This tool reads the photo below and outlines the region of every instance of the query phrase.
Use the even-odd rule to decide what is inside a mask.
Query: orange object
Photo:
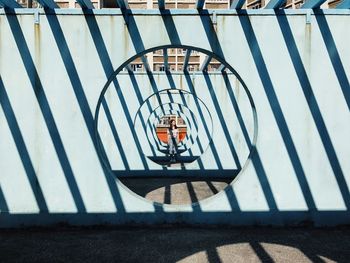
[[[166,143],[168,143],[168,137],[167,132],[168,128],[166,127],[157,127],[156,130],[157,137],[163,142]],[[186,137],[187,131],[187,127],[178,127],[179,133],[179,142],[181,142]]]
[[[164,143],[168,144],[168,133],[167,133],[170,126],[171,121],[175,121],[179,132],[179,142],[181,142],[186,137],[187,131],[187,126],[185,122],[182,118],[181,116],[178,116],[174,114],[170,114],[162,117],[156,127],[156,132],[158,139]]]

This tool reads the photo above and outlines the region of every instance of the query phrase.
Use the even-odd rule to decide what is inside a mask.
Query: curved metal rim
[[[136,120],[138,115],[140,114],[141,110],[141,109],[145,104],[148,100],[157,94],[166,90],[177,90],[179,89],[165,89],[161,90],[152,94],[146,98],[142,104],[141,104],[136,113],[135,116],[133,124],[134,128],[135,126]],[[155,111],[160,107],[163,105],[174,104],[180,105],[188,109],[193,115],[194,116],[193,112],[185,105],[180,103],[174,103],[168,102],[170,103],[165,103],[158,106],[154,109],[153,108],[151,114],[150,112],[150,116],[152,115],[154,111]],[[199,99],[201,98],[199,98],[192,93],[187,91],[185,91],[184,92],[190,94],[193,96]],[[210,116],[211,117],[209,110],[206,108],[207,109]],[[204,105],[205,106],[206,106],[201,100],[200,100]],[[184,90],[180,90],[182,93],[183,91]],[[148,120],[150,118],[149,116]]]
[[[181,118],[185,119],[189,125],[190,127],[191,125],[191,124],[188,118],[185,113],[181,112],[180,112],[177,110],[170,110],[172,109],[166,111],[170,113],[168,114],[172,114],[174,112],[178,112],[176,113],[180,114]],[[155,110],[151,112],[151,114],[148,119],[148,120],[152,117],[157,118],[153,115],[155,115],[157,110],[158,110],[160,106],[158,106]],[[185,139],[178,143],[182,145],[180,146],[185,146],[187,149],[186,145],[187,145],[187,139]],[[156,141],[156,135],[154,135],[154,131],[152,131],[152,136]],[[161,114],[157,117],[163,118],[162,117],[166,115],[167,114]],[[165,103],[167,104],[162,104],[164,107],[164,105],[173,104],[178,104],[176,103]],[[147,125],[146,129],[148,132],[149,123],[147,120]],[[185,107],[188,111],[190,111],[189,108],[184,106],[185,105],[179,104]],[[167,147],[163,145],[162,145],[162,147]],[[190,149],[189,147],[186,151]],[[154,149],[154,145],[152,145],[153,147]],[[197,136],[194,137],[197,138]],[[193,133],[188,133],[191,134]],[[185,141],[186,143],[184,143]]]
[[[224,189],[210,197],[204,199],[190,204],[183,204],[177,205],[160,203],[150,200],[135,193],[122,183],[113,173],[104,159],[101,139],[98,132],[98,118],[100,109],[104,95],[109,86],[118,73],[124,69],[128,64],[138,57],[150,52],[161,49],[168,48],[185,48],[201,52],[212,57],[221,63],[235,75],[243,87],[247,95],[252,108],[253,119],[254,123],[254,130],[253,139],[249,149],[250,152],[245,163],[237,175],[233,179],[230,184],[231,188],[233,185],[244,172],[256,150],[257,137],[258,133],[258,120],[256,107],[251,94],[245,83],[236,70],[220,56],[211,51],[201,48],[188,45],[168,44],[166,45],[162,45],[147,49],[135,54],[119,66],[111,75],[108,79],[101,92],[96,107],[94,119],[94,129],[97,147],[97,153],[103,166],[109,171],[111,176],[116,179],[125,190],[134,196],[135,196],[141,200],[151,204],[155,207],[159,207],[161,209],[168,206],[181,208],[182,207],[190,207],[194,208],[200,206],[200,203],[205,203],[209,202],[216,197],[216,196],[224,191],[228,192],[228,186]]]
[[[212,139],[213,129],[213,124],[212,117],[209,110],[202,100],[196,96],[192,93],[187,93],[193,96],[201,102],[204,106],[210,118],[211,122],[211,129],[210,138],[208,142],[208,145],[206,145],[201,153],[202,154],[206,151]],[[173,104],[180,105],[188,110],[192,116],[192,117],[196,122],[196,117],[194,113],[185,105],[181,103],[167,103],[160,105],[153,110],[150,115],[148,119],[152,116],[151,115],[163,105]],[[194,140],[196,140],[198,136],[198,131],[196,128],[196,135],[194,138]],[[188,149],[186,150],[188,150],[196,143],[192,143]],[[186,118],[187,120],[187,117],[185,113]],[[153,137],[155,136],[152,133]],[[185,147],[187,144],[186,142]],[[190,126],[190,121],[189,124]],[[135,128],[135,123],[134,126]],[[135,119],[136,121],[136,118]]]

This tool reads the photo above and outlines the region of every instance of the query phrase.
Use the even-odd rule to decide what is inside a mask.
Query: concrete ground
[[[160,203],[171,204],[190,204],[209,197],[224,189],[232,180],[227,178],[217,178],[213,179],[203,178],[167,178],[155,177],[153,178],[119,178],[120,181],[131,190],[137,194],[149,200]]]
[[[174,226],[158,228],[106,228],[67,228],[12,230],[0,230],[0,262],[106,262],[211,262],[323,262],[350,262],[350,227],[317,229],[313,228],[193,228]]]

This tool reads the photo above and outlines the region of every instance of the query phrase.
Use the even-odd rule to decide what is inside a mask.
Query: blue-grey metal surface
[[[129,9],[129,5],[128,0],[116,0],[116,1],[118,5],[121,10]]]
[[[225,69],[226,68],[224,64],[221,64],[218,69],[218,71],[224,71]]]
[[[165,9],[165,0],[158,0],[158,8],[161,9]]]
[[[205,1],[206,0],[196,0],[195,8],[200,10],[203,9]]]
[[[82,9],[94,9],[94,7],[91,1],[92,0],[77,0],[78,4],[80,5]]]
[[[163,53],[164,65],[164,69],[167,70],[169,69],[168,60],[168,52],[166,48],[164,50],[163,48]]]
[[[0,3],[0,7],[7,8],[12,8],[10,9],[17,8],[22,8],[22,6],[14,0],[1,0]]]
[[[327,1],[325,0],[307,0],[301,7],[301,9],[311,9],[320,8],[321,5],[325,2]]]
[[[183,65],[183,70],[186,71],[188,66],[189,61],[191,53],[191,49],[187,49],[185,55]]]
[[[206,56],[204,60],[200,66],[200,71],[207,71],[207,68],[212,58],[210,56]]]
[[[144,56],[142,56],[141,59],[142,62],[146,71],[151,71],[151,69],[148,61],[146,57]]]
[[[337,9],[350,9],[350,0],[342,0],[341,3],[336,6]]]
[[[231,9],[238,9],[236,10],[242,9],[243,6],[245,2],[245,0],[233,0],[230,6]]]
[[[265,7],[265,9],[278,9],[282,7],[283,5],[284,3],[285,5],[286,0],[270,0]]]
[[[164,14],[164,10],[154,9],[131,9],[122,11],[120,8],[105,8],[101,9],[93,9],[88,12],[96,16],[115,15],[131,14],[134,16],[164,16],[162,17],[171,16],[175,17],[178,16],[198,16],[198,10],[194,9],[168,9]],[[219,16],[221,15],[230,16],[244,15],[255,16],[275,16],[280,13],[290,16],[299,15],[306,15],[309,9],[286,9],[280,10],[266,9],[246,9],[242,10],[230,9],[209,9],[201,13],[202,17],[204,17],[215,14]],[[48,14],[53,13],[57,15],[84,15],[84,10],[77,8],[71,9],[65,8],[61,8],[53,10],[46,10],[35,8],[20,8],[18,9],[10,10],[6,11],[7,14],[31,15],[37,12],[40,14]],[[311,10],[311,14],[316,14],[322,12],[323,15],[333,15],[346,16],[350,14],[350,9],[323,9],[319,10],[315,9]],[[6,14],[4,9],[0,8],[0,14]]]
[[[59,7],[55,1],[53,0],[38,0],[38,3],[45,9],[58,9]]]

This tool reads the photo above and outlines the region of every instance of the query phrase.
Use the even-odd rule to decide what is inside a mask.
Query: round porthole
[[[176,144],[180,146],[181,145],[183,145],[183,142],[186,137],[188,137],[187,132],[187,125],[183,118],[182,118],[180,114],[176,114],[176,112],[172,113],[172,112],[159,117],[158,118],[155,127],[157,137],[159,142],[161,142],[167,145],[171,144],[170,143],[171,134],[170,134],[169,130],[172,131],[177,129],[176,135],[172,137],[176,139]],[[173,129],[170,128],[172,125]]]
[[[187,91],[176,89],[165,89],[152,94],[147,98],[143,102],[136,113],[134,121],[134,129],[137,138],[146,138],[146,140],[139,140],[142,153],[149,159],[158,164],[170,167],[175,167],[184,166],[197,160],[206,150],[212,138],[212,132],[213,128],[212,119],[209,111],[201,99]],[[198,109],[194,109],[193,105],[199,105]]]
[[[224,189],[242,172],[249,161],[257,139],[257,119],[254,103],[247,87],[236,71],[223,59],[209,51],[195,47],[183,46],[162,46],[142,52],[127,60],[112,74],[101,93],[97,106],[95,116],[96,135],[100,157],[106,169],[112,172],[125,186],[138,195],[154,202],[170,204],[187,204],[197,202],[213,195]]]

